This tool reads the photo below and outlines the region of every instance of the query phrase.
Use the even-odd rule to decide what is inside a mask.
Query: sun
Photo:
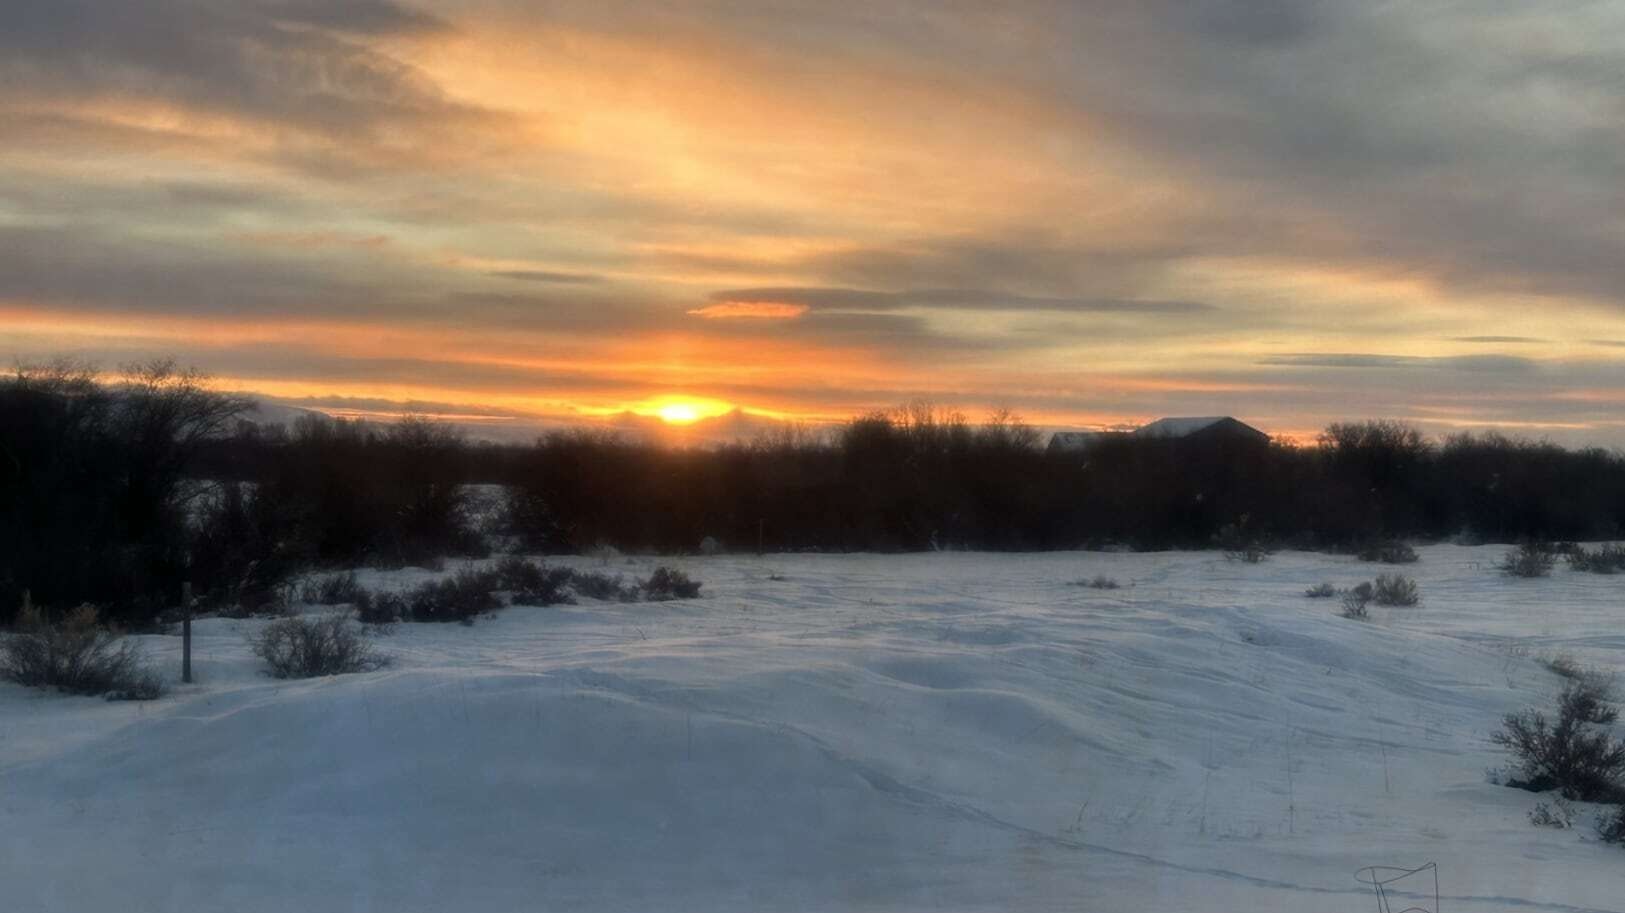
[[[736,408],[730,403],[700,396],[684,395],[663,395],[646,400],[630,408],[635,414],[657,418],[668,425],[679,426],[691,425],[702,420],[715,418],[726,414]]]
[[[692,404],[679,402],[665,405],[659,408],[657,414],[665,423],[680,425],[690,424],[697,421],[702,417],[698,408]]]

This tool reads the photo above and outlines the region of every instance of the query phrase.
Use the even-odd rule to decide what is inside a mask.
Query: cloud
[[[59,1],[0,4],[0,305],[15,315],[0,337],[31,354],[57,343],[121,353],[163,343],[219,372],[355,395],[370,383],[436,387],[399,395],[445,404],[524,395],[634,400],[700,378],[729,396],[826,414],[926,396],[969,408],[996,400],[1052,415],[1142,418],[1165,412],[1243,412],[1309,427],[1354,412],[1509,421],[1551,416],[1603,426],[1625,383],[1610,362],[1557,362],[1464,348],[1587,344],[1617,348],[1625,337],[1625,119],[1621,114],[1625,12],[1609,4],[1367,4],[1306,0],[862,4],[471,0]],[[325,321],[345,324],[344,347],[314,330],[260,353],[241,339]],[[400,333],[415,333],[412,352],[381,359]],[[1459,335],[1477,326],[1530,335]]]
[[[1269,366],[1366,369],[1443,370],[1506,374],[1511,373],[1520,374],[1532,371],[1537,364],[1527,359],[1502,355],[1484,355],[1432,357],[1350,353],[1326,353],[1322,354],[1284,354],[1260,359],[1257,364]]]
[[[604,276],[591,274],[524,269],[522,270],[502,270],[489,272],[491,276],[530,282],[570,285],[593,284],[604,282]]]
[[[809,310],[808,305],[775,301],[730,300],[688,310],[689,315],[698,316],[708,319],[757,319],[786,320],[800,317]]]
[[[772,304],[818,310],[886,311],[907,308],[945,308],[999,311],[1056,311],[1103,314],[1183,314],[1211,310],[1211,306],[1197,302],[1178,301],[1046,297],[1026,296],[979,289],[930,289],[895,292],[840,288],[762,287],[724,290],[711,293],[710,300],[722,304]]]
[[[1515,7],[1450,7],[1439,5],[1316,4],[1307,15],[1277,17],[1272,2],[1257,15],[1237,11],[1252,4],[1196,4],[1156,3],[1139,7],[1123,31],[1135,37],[1081,56],[1078,103],[1089,110],[1113,112],[1107,119],[1127,141],[1232,198],[1236,210],[1225,219],[1243,230],[1210,239],[1232,250],[1260,242],[1307,256],[1399,264],[1457,288],[1591,295],[1618,303],[1625,265],[1613,217],[1623,193],[1614,176],[1625,167],[1625,121],[1616,115],[1620,69],[1625,66],[1625,13],[1598,5],[1581,12],[1556,2]],[[1261,215],[1313,227],[1290,235],[1257,236],[1245,230],[1245,218]],[[1290,40],[1258,43],[1260,21],[1291,22]],[[1238,29],[1212,28],[1215,7]],[[1528,40],[1533,22],[1550,26],[1543,40]],[[1115,72],[1115,85],[1096,77]]]
[[[436,32],[449,28],[445,21],[429,14],[386,0],[346,0],[342,3],[334,3],[327,0],[275,0],[261,5],[266,15],[280,22],[331,29],[337,31],[366,35]]]
[[[438,32],[445,24],[429,15],[383,0],[328,4],[302,0],[222,4],[189,0],[129,0],[115,4],[87,0],[54,0],[48,3],[11,3],[0,9],[0,100],[23,106],[49,106],[72,118],[76,107],[99,106],[115,117],[140,113],[144,104],[172,123],[183,124],[201,114],[229,117],[283,131],[291,130],[334,139],[398,145],[398,132],[433,124],[442,129],[469,128],[490,117],[490,112],[452,99],[419,70],[373,47],[371,40]],[[328,146],[329,155],[356,152]]]
[[[804,267],[840,285],[890,289],[906,288],[969,289],[1007,288],[1042,289],[1052,297],[1084,295],[1102,298],[1131,297],[1168,264],[1199,252],[1181,238],[1129,241],[1118,238],[1063,238],[1045,230],[1026,230],[997,236],[959,234],[951,237],[901,239],[892,243],[860,245],[807,257]]]
[[[1158,5],[1169,14],[1188,17],[1190,22],[1203,33],[1216,39],[1244,46],[1263,47],[1290,45],[1311,35],[1326,17],[1328,4],[1304,0],[1197,0],[1197,2],[1165,2]]]
[[[344,275],[329,275],[301,261],[166,241],[129,238],[90,225],[0,226],[0,298],[59,303],[79,307],[158,312],[227,314],[258,311],[272,313],[313,309],[321,299],[360,297],[364,284]]]

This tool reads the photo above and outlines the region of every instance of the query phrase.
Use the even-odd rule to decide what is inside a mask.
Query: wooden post
[[[182,583],[183,637],[183,657],[182,680],[184,684],[193,682],[191,667],[191,651],[192,635],[191,631],[192,615],[192,586],[190,580]]]

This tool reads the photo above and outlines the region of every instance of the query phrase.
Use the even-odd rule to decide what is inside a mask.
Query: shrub
[[[1305,590],[1304,597],[1311,598],[1329,598],[1335,596],[1337,592],[1336,588],[1329,582],[1323,582]]]
[[[1262,540],[1248,529],[1249,516],[1243,515],[1239,522],[1222,526],[1215,537],[1218,544],[1224,551],[1227,560],[1253,564],[1260,563],[1268,557],[1269,549],[1263,544]]]
[[[604,601],[635,602],[641,597],[642,591],[638,585],[626,584],[617,576],[596,572],[578,572],[574,574],[571,584],[577,594],[585,597]]]
[[[415,622],[471,622],[477,616],[497,608],[501,605],[494,592],[499,582],[495,573],[464,569],[449,577],[426,583],[408,592],[405,598],[407,608],[406,617]]]
[[[692,580],[683,572],[662,566],[655,569],[648,580],[641,585],[647,599],[654,601],[697,598],[701,587],[700,583]]]
[[[1574,809],[1566,800],[1559,798],[1550,803],[1540,802],[1528,813],[1529,821],[1535,826],[1559,829],[1567,829],[1572,827],[1574,818]]]
[[[400,621],[408,615],[408,600],[399,592],[389,591],[370,593],[364,591],[355,603],[358,618],[363,624],[372,625],[387,624]]]
[[[1357,556],[1360,561],[1394,564],[1415,563],[1418,559],[1418,553],[1409,545],[1399,541],[1372,542],[1358,550]]]
[[[1565,652],[1541,657],[1537,660],[1540,664],[1555,674],[1565,679],[1578,680],[1585,678],[1590,674],[1571,654]]]
[[[515,556],[511,556],[499,562],[494,572],[501,587],[510,591],[513,603],[534,606],[549,606],[573,601],[566,588],[574,577],[574,573],[568,568],[550,567]]]
[[[1625,843],[1625,805],[1620,805],[1611,812],[1600,816],[1597,821],[1597,828],[1599,835],[1604,842],[1615,844]]]
[[[1564,555],[1572,570],[1601,574],[1612,574],[1625,568],[1625,546],[1610,543],[1602,545],[1595,551],[1587,551],[1584,547],[1574,546]]]
[[[110,699],[150,700],[161,695],[164,687],[158,675],[142,663],[136,647],[99,623],[97,609],[88,605],[81,606],[57,624],[47,623],[38,609],[26,603],[16,618],[16,631],[0,641],[0,677],[29,687],[53,687],[68,694],[105,695]]]
[[[361,599],[366,598],[366,590],[361,587],[353,571],[344,574],[332,575],[317,581],[307,582],[301,591],[301,600],[306,603],[331,606],[357,603]]]
[[[1268,558],[1269,550],[1259,542],[1254,541],[1232,548],[1226,549],[1225,554],[1226,559],[1230,561],[1238,561],[1251,564],[1260,563]]]
[[[1372,592],[1372,601],[1382,606],[1413,606],[1419,603],[1419,594],[1417,585],[1414,580],[1397,574],[1382,574],[1377,577]]]
[[[1521,778],[1507,781],[1509,785],[1536,791],[1558,788],[1565,799],[1588,801],[1617,799],[1621,793],[1619,778],[1625,771],[1625,745],[1597,727],[1614,723],[1618,712],[1611,704],[1611,688],[1606,680],[1589,679],[1570,683],[1561,691],[1556,722],[1551,721],[1540,711],[1532,710],[1506,716],[1502,729],[1492,735],[1492,741],[1512,754],[1521,766]]]
[[[1077,581],[1077,585],[1090,588],[1106,590],[1111,589],[1117,589],[1121,586],[1116,580],[1104,575],[1098,575],[1090,579]]]
[[[218,604],[214,610],[220,618],[245,619],[259,617],[276,617],[292,613],[291,601],[288,586],[284,585],[269,591],[242,594],[242,598]],[[184,616],[184,612],[177,608],[161,612],[158,620],[165,624],[178,623]]]
[[[1523,578],[1531,578],[1547,576],[1555,564],[1555,550],[1550,543],[1527,542],[1506,553],[1497,567],[1504,575]]]
[[[1343,617],[1362,620],[1369,617],[1367,606],[1373,597],[1373,588],[1371,582],[1362,582],[1350,590],[1344,591],[1341,600],[1342,608],[1340,613]]]
[[[363,632],[342,615],[334,614],[318,618],[292,617],[274,621],[249,638],[250,649],[267,662],[271,676],[282,679],[326,676],[374,670],[387,664],[387,660],[374,652]]]
[[[583,551],[584,556],[597,560],[601,564],[606,565],[620,558],[622,553],[612,545],[601,542]]]
[[[541,570],[542,566],[519,555],[508,555],[497,561],[490,571],[497,585],[505,589],[516,590],[534,582]]]
[[[536,584],[513,592],[513,601],[520,604],[535,606],[546,606],[573,603],[573,599],[567,588],[575,578],[575,573],[566,567],[545,568]]]

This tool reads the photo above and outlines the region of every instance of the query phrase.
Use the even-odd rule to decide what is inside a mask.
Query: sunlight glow
[[[662,420],[674,424],[687,424],[695,422],[701,417],[699,412],[692,404],[680,403],[674,403],[661,408],[658,413]]]
[[[700,397],[669,395],[654,398],[632,407],[630,411],[638,415],[653,416],[670,425],[690,425],[703,420],[725,415],[736,408],[733,404],[719,400]]]

